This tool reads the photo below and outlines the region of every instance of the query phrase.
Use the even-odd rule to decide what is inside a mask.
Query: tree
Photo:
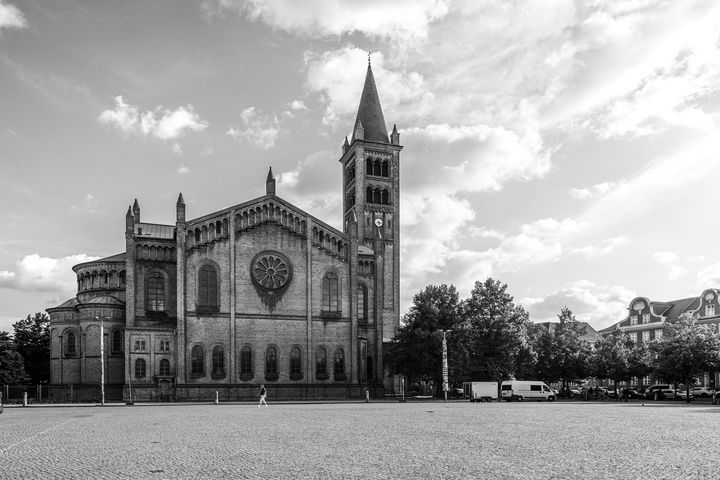
[[[686,402],[690,401],[689,389],[697,377],[707,371],[712,371],[720,367],[720,336],[712,331],[709,325],[698,325],[695,318],[691,315],[682,315],[678,323],[666,323],[662,338],[652,343],[651,348],[656,354],[656,373],[658,377],[666,381],[675,383],[679,382],[684,383],[686,391]]]
[[[536,355],[530,337],[531,325],[528,314],[522,307],[513,303],[513,297],[507,293],[507,285],[488,277],[484,283],[477,280],[469,298],[462,305],[462,315],[464,319],[463,332],[468,355],[466,369],[468,376],[475,380],[503,380],[511,377],[535,363]]]
[[[616,330],[613,334],[607,336],[596,342],[594,351],[591,358],[591,371],[593,375],[602,378],[607,378],[613,380],[616,386],[618,382],[630,379],[632,344],[628,336]]]
[[[413,297],[413,304],[404,318],[395,340],[389,345],[385,360],[393,372],[407,376],[410,384],[414,381],[434,381],[439,384],[442,378],[442,337],[440,330],[453,330],[453,334],[448,335],[448,350],[454,353],[448,357],[450,377],[454,378],[458,370],[458,355],[461,349],[457,347],[459,335],[455,332],[460,330],[458,312],[459,296],[454,286],[443,285],[438,286],[430,285]]]
[[[0,331],[0,385],[7,385],[24,384],[27,380],[27,376],[24,368],[23,357],[17,351],[13,340],[10,336],[8,332]]]
[[[563,381],[563,389],[566,389],[567,381],[576,378],[582,378],[588,375],[588,361],[591,354],[591,348],[588,342],[582,339],[585,332],[585,327],[579,322],[575,318],[571,310],[564,306],[558,316],[559,323],[555,331],[554,343],[554,347],[556,351],[557,372],[559,376]]]
[[[50,341],[49,324],[50,320],[47,314],[38,312],[32,317],[29,315],[25,318],[13,324],[15,332],[14,338],[18,353],[23,356],[26,372],[33,383],[48,382],[50,379]]]

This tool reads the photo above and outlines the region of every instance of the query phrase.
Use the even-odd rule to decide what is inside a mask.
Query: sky
[[[124,252],[124,216],[134,198],[138,198],[144,222],[173,224],[177,196],[182,191],[190,219],[263,195],[268,167],[276,174],[278,195],[341,230],[341,144],[353,127],[370,51],[373,70],[388,129],[397,124],[401,143],[401,314],[407,311],[414,295],[430,284],[453,284],[466,299],[476,282],[491,277],[503,282],[535,321],[555,320],[564,305],[598,330],[621,320],[635,295],[665,301],[699,295],[705,288],[720,287],[720,250],[715,236],[720,230],[714,211],[720,197],[720,2],[639,0],[609,1],[484,0],[305,1],[281,0],[125,1],[121,2],[0,0],[0,330],[12,331],[11,323],[75,296],[74,264]]]

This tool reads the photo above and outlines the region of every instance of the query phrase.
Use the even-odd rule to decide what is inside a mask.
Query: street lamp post
[[[449,384],[448,373],[447,348],[446,334],[452,332],[452,330],[439,330],[443,333],[442,346],[442,371],[443,381],[444,401],[447,402],[448,382]]]
[[[101,381],[101,405],[105,406],[105,393],[104,370],[104,317],[99,317],[95,316],[100,322],[100,351],[101,373],[100,379]]]

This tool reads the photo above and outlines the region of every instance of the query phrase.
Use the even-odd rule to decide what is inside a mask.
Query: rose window
[[[253,259],[251,266],[251,273],[253,281],[259,286],[269,290],[276,290],[285,287],[289,282],[292,276],[292,268],[288,259],[283,255],[277,252],[262,252]]]

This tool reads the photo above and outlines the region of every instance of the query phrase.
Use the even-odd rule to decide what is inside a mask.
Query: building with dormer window
[[[659,301],[652,301],[645,297],[637,297],[629,303],[627,317],[619,322],[598,332],[601,336],[607,335],[618,330],[627,334],[633,342],[647,343],[662,337],[662,329],[666,322],[674,322],[679,320],[681,316],[689,314],[696,318],[699,325],[710,325],[715,332],[720,331],[720,315],[715,314],[720,311],[720,289],[706,289],[698,296],[665,302]],[[713,386],[720,385],[720,372],[707,372],[700,384]],[[638,382],[648,386],[652,379],[646,378]]]

